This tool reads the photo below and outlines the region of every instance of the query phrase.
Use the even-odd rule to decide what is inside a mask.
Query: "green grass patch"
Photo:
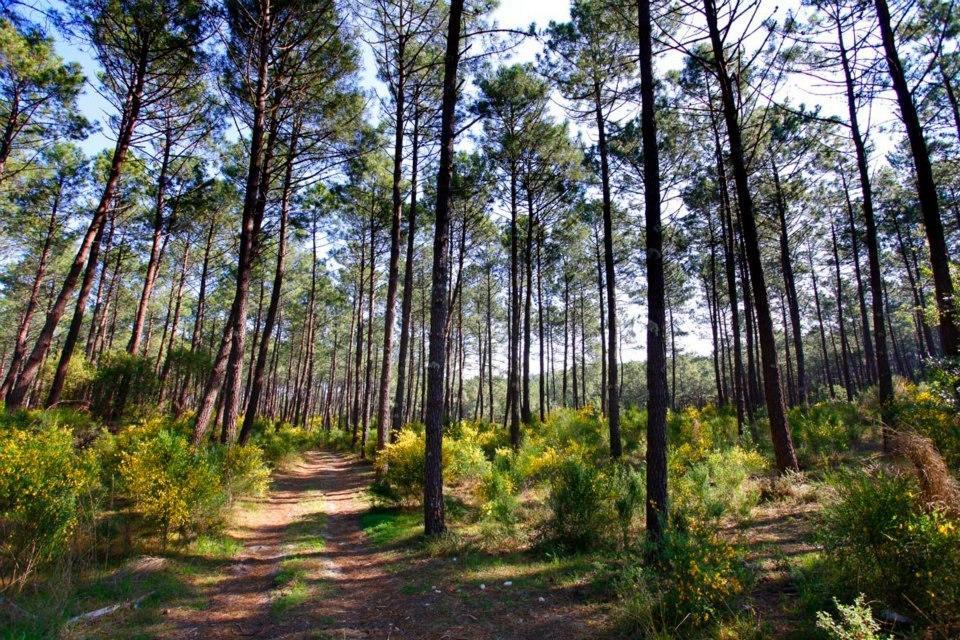
[[[271,604],[271,610],[274,615],[280,615],[289,610],[305,602],[309,596],[309,588],[304,582],[297,580],[283,588],[274,599]]]
[[[307,571],[307,562],[298,558],[288,558],[283,560],[277,573],[274,577],[274,584],[278,587],[283,587],[295,582],[301,582],[305,579]]]
[[[375,508],[361,515],[360,522],[363,531],[374,544],[379,545],[393,544],[408,541],[418,536],[422,533],[423,522],[421,513],[397,509]]]
[[[112,570],[91,572],[81,577],[72,591],[67,586],[46,588],[25,595],[18,600],[18,604],[27,614],[14,617],[0,616],[0,640],[28,640],[58,637],[65,622],[71,617],[111,605],[141,599],[136,609],[124,609],[95,623],[79,623],[71,628],[78,637],[105,637],[118,638],[157,637],[148,631],[162,622],[161,609],[170,606],[178,606],[196,609],[203,608],[206,603],[193,586],[188,569],[194,565],[168,561],[160,568],[148,571],[134,571],[127,565]]]
[[[285,538],[296,553],[317,553],[325,550],[325,542],[322,533],[327,520],[327,515],[319,511],[303,517],[289,526],[285,534]]]
[[[307,583],[307,573],[308,565],[307,561],[297,558],[288,558],[283,560],[277,573],[274,577],[274,585],[278,588],[271,603],[271,611],[277,616],[303,603],[310,596],[310,589]]]
[[[235,558],[243,549],[243,544],[238,540],[232,537],[225,535],[209,536],[211,535],[201,535],[190,546],[190,551],[203,558],[223,560]]]

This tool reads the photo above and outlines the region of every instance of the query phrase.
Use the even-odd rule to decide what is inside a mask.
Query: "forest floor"
[[[373,476],[371,467],[352,456],[323,451],[309,453],[277,474],[267,497],[242,503],[227,537],[154,558],[141,558],[101,581],[78,610],[85,611],[118,599],[148,596],[138,605],[98,619],[69,626],[63,638],[292,639],[514,639],[559,640],[608,636],[608,607],[592,579],[596,573],[589,558],[545,559],[523,554],[494,554],[470,551],[456,556],[435,556],[413,541],[421,529],[419,514],[410,511],[373,508],[367,490]]]
[[[98,618],[69,625],[59,635],[66,640],[86,638],[277,639],[559,640],[616,637],[609,577],[591,556],[559,556],[523,551],[497,553],[473,548],[432,549],[421,541],[422,519],[418,510],[376,508],[368,491],[373,474],[370,465],[350,455],[315,450],[276,472],[268,495],[238,503],[231,528],[222,536],[203,538],[158,556],[142,556],[78,588],[79,597],[69,608],[78,613],[117,603],[136,604]],[[816,501],[803,499],[762,502],[745,522],[725,527],[725,535],[744,543],[753,579],[740,613],[760,621],[766,637],[803,637],[793,572],[816,550],[811,542]]]

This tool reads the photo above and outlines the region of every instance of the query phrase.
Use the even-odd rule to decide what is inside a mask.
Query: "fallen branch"
[[[71,625],[83,621],[92,621],[109,615],[119,610],[129,608],[137,608],[142,601],[154,594],[154,590],[143,595],[136,599],[104,607],[96,610],[81,614],[67,620],[66,625]]]

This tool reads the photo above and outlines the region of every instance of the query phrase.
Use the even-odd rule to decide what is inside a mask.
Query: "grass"
[[[320,511],[303,517],[290,525],[285,533],[285,538],[291,546],[294,552],[303,554],[321,552],[325,549],[326,545],[322,532],[327,520],[326,515]]]
[[[421,513],[394,508],[384,508],[376,507],[361,515],[360,520],[361,528],[372,543],[379,546],[399,543],[409,541],[419,536],[422,532],[423,522]]]
[[[160,566],[147,570],[138,570],[135,563],[130,563],[108,570],[92,571],[82,576],[73,589],[65,585],[48,590],[39,590],[20,599],[19,604],[28,614],[4,621],[0,628],[0,640],[28,640],[58,637],[67,639],[103,637],[120,638],[153,637],[146,630],[157,630],[163,619],[161,612],[163,608],[174,606],[195,609],[206,607],[206,601],[199,595],[193,574],[196,566],[187,561],[167,559]],[[63,626],[68,618],[106,606],[137,600],[143,598],[135,609],[123,609],[93,624],[77,623],[67,628]]]
[[[217,559],[231,559],[237,556],[243,548],[243,544],[238,540],[232,537],[225,535],[212,536],[208,535],[204,535],[198,537],[190,546],[190,550],[195,554],[204,558]]]
[[[315,561],[303,558],[295,557],[284,559],[281,563],[278,571],[274,577],[275,592],[271,604],[271,611],[276,617],[292,609],[297,607],[316,595],[321,582],[310,577],[311,570],[315,565]]]

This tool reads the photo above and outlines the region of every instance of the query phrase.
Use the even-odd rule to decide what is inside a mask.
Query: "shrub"
[[[628,566],[618,580],[617,587],[622,599],[621,622],[629,631],[642,633],[649,637],[690,637],[690,629],[701,629],[719,621],[731,611],[730,601],[743,591],[745,578],[741,553],[736,547],[727,542],[713,529],[685,527],[682,520],[664,532],[656,564],[644,566],[638,562]]]
[[[269,486],[270,472],[264,461],[262,450],[254,445],[232,445],[218,452],[221,481],[222,486],[229,501],[242,496],[256,496],[263,495]]]
[[[483,501],[482,506],[484,520],[510,530],[519,520],[519,510],[520,504],[515,492],[513,481],[508,473],[496,468],[491,468],[481,485],[480,496]]]
[[[276,467],[297,454],[312,449],[318,448],[328,436],[321,430],[308,430],[301,427],[295,427],[288,424],[281,424],[275,428],[264,422],[254,432],[251,441],[262,450],[265,462],[272,467]],[[339,430],[334,430],[331,434],[340,434]]]
[[[931,508],[923,504],[916,481],[909,476],[871,470],[842,476],[836,484],[837,499],[824,510],[820,535],[827,563],[835,568],[838,591],[850,595],[863,593],[892,607],[907,610],[920,609],[925,619],[938,623],[954,623],[960,620],[960,522],[936,507]]]
[[[730,447],[738,442],[738,438],[736,417],[729,408],[719,409],[709,405],[701,409],[690,407],[678,412],[670,412],[668,419],[668,442],[681,443],[673,452],[671,463],[675,468],[682,468],[703,460],[710,451]]]
[[[158,384],[158,380],[152,358],[130,355],[123,351],[114,351],[104,354],[90,383],[92,394],[91,408],[94,414],[115,420],[120,418],[122,413],[140,413],[154,409]]]
[[[461,423],[459,437],[450,437],[444,438],[444,459],[447,474],[452,482],[464,483],[479,481],[487,475],[491,466],[482,447],[482,439],[476,428],[467,423]]]
[[[404,429],[399,433],[395,442],[388,444],[377,458],[376,463],[378,481],[375,490],[382,495],[398,501],[414,501],[422,497],[425,468],[425,439],[423,435],[412,430]]]
[[[173,530],[183,534],[208,530],[218,524],[225,498],[216,469],[204,453],[192,450],[186,438],[167,430],[160,430],[155,437],[142,440],[129,452],[123,454],[120,466],[120,473],[124,489],[132,504],[133,511],[143,517],[147,523],[158,528],[165,544]]]
[[[600,455],[605,455],[607,451],[607,434],[605,422],[594,407],[588,405],[578,410],[568,409],[558,409],[551,413],[538,429],[538,435],[541,440],[560,449],[564,449],[573,446]]]
[[[838,611],[837,619],[823,611],[817,613],[817,627],[826,633],[829,640],[890,640],[889,636],[879,634],[881,628],[879,623],[874,619],[870,609],[865,603],[862,593],[854,601],[852,605],[842,605],[834,598],[834,603]]]
[[[81,494],[91,486],[92,471],[75,451],[71,434],[67,429],[52,427],[37,429],[6,428],[0,434],[0,576],[3,588],[20,589],[35,569],[59,558],[67,552],[71,533],[79,518]]]
[[[960,415],[945,393],[936,391],[936,387],[925,385],[906,385],[896,397],[896,410],[898,424],[932,440],[936,447],[954,470],[960,467]]]
[[[793,440],[800,457],[808,459],[847,451],[852,443],[860,439],[866,426],[860,415],[856,405],[844,402],[821,402],[807,407],[795,407],[789,413],[789,419]]]
[[[759,487],[754,483],[749,482],[751,476],[761,473],[766,467],[766,461],[759,453],[736,447],[724,451],[715,451],[704,454],[698,462],[691,463],[686,469],[671,463],[673,498],[676,506],[680,509],[701,518],[716,520],[728,515],[742,517],[748,514],[750,509],[757,504],[760,494]]]
[[[549,499],[552,516],[548,522],[549,533],[554,541],[570,550],[586,550],[600,546],[608,537],[611,524],[615,522],[615,515],[612,511],[610,486],[607,477],[593,464],[575,459],[568,459],[561,464],[552,481]]]
[[[417,501],[422,497],[425,468],[425,436],[422,431],[405,427],[397,436],[396,441],[387,445],[380,453],[376,461],[378,481],[373,489],[379,494],[395,501]],[[446,482],[453,484],[480,480],[490,467],[479,445],[467,438],[457,440],[448,437],[443,440],[442,459]]]
[[[619,465],[614,468],[611,478],[614,490],[614,506],[617,516],[623,546],[627,548],[630,538],[630,533],[637,510],[644,504],[645,496],[645,474],[634,470],[625,465]]]

